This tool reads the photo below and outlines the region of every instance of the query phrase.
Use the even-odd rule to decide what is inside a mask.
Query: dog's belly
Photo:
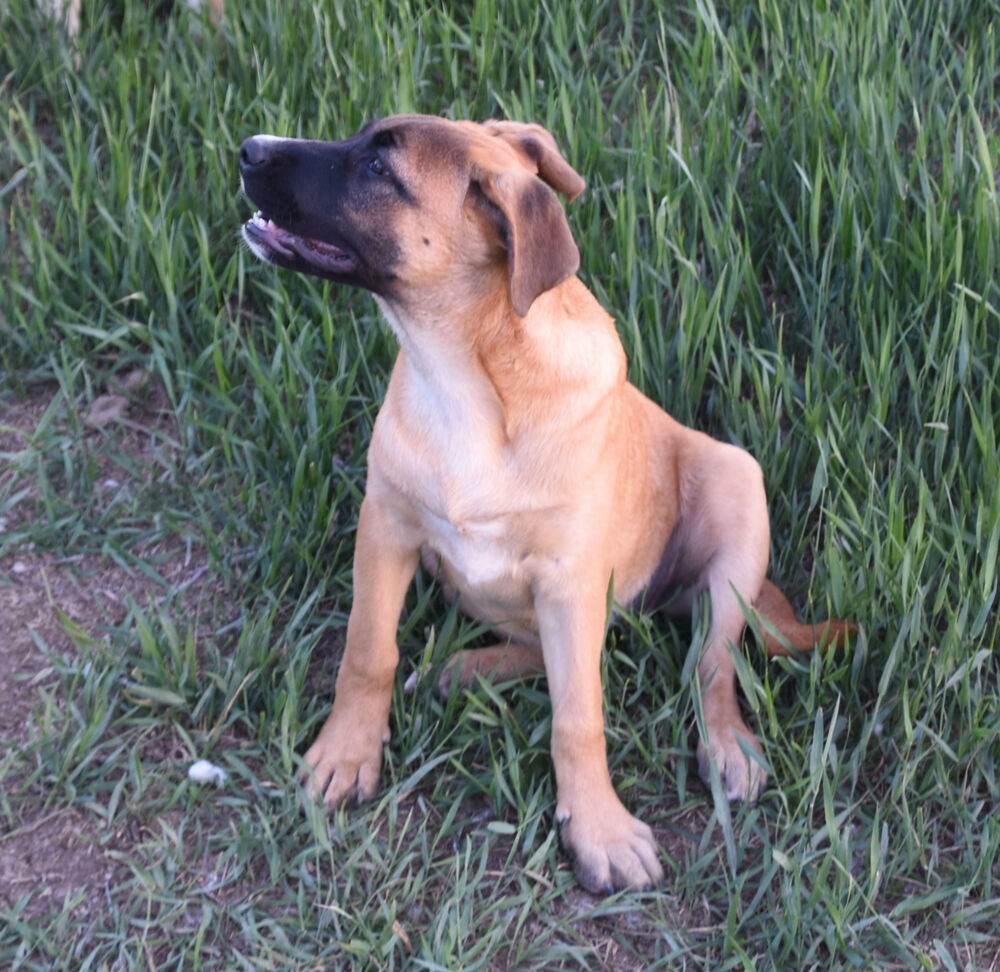
[[[473,521],[457,524],[429,513],[425,518],[427,540],[422,550],[423,565],[438,577],[449,600],[458,595],[463,612],[515,638],[533,638],[537,632],[530,581],[522,556],[510,538],[504,519]]]

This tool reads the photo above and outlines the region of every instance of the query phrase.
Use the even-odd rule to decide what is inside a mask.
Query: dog
[[[80,33],[81,12],[82,0],[40,0],[40,7],[51,19],[63,25],[67,34],[74,41]],[[224,15],[224,0],[191,0],[187,0],[187,6],[196,13],[200,12],[203,6],[208,6],[210,20],[216,27],[222,22]]]
[[[560,836],[582,886],[595,893],[651,887],[664,876],[652,831],[627,811],[614,791],[607,764],[600,669],[610,583],[617,603],[689,612],[695,599],[707,591],[712,614],[698,668],[706,738],[698,742],[699,773],[708,781],[714,765],[730,800],[754,800],[766,779],[761,747],[739,713],[732,651],[754,611],[771,653],[837,645],[854,627],[841,620],[801,625],[784,595],[767,579],[769,523],[761,466],[747,452],[681,425],[627,381],[625,355],[613,321],[577,276],[579,253],[557,193],[572,201],[586,185],[539,125],[502,121],[480,123],[406,114],[376,121],[342,142],[253,136],[238,151],[242,188],[258,210],[242,228],[247,246],[262,261],[371,291],[399,342],[399,351],[369,445],[366,492],[359,513],[354,560],[354,593],[332,711],[305,757],[308,793],[332,807],[373,797],[389,732],[390,699],[399,656],[395,638],[406,591],[421,560],[465,612],[494,628],[500,641],[453,657],[442,683],[472,684],[478,672],[506,678],[544,672],[552,704],[551,744]]]

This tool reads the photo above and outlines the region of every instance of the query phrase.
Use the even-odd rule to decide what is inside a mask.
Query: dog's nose
[[[239,151],[239,162],[241,173],[263,166],[270,160],[270,149],[274,140],[266,136],[253,136],[246,139],[242,144]]]

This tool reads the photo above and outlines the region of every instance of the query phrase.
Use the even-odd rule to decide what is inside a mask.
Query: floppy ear
[[[524,317],[537,297],[575,273],[579,267],[579,253],[561,205],[555,193],[541,180],[526,170],[512,169],[498,173],[486,173],[478,181],[483,194],[501,212],[500,226],[508,253],[510,292],[513,307],[519,316]]]
[[[483,123],[482,127],[488,134],[501,138],[524,154],[533,164],[540,178],[566,197],[567,202],[572,202],[585,188],[584,180],[564,159],[552,135],[539,124],[492,120]]]

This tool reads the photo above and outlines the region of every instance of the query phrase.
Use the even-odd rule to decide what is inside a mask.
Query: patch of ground
[[[149,561],[159,563],[163,584],[139,570],[131,570],[92,554],[58,557],[36,551],[31,543],[0,556],[0,742],[22,745],[28,740],[29,716],[34,704],[34,689],[47,678],[48,663],[40,645],[59,653],[75,649],[68,628],[75,626],[90,637],[99,638],[102,626],[118,624],[125,615],[127,598],[141,602],[164,595],[169,590],[190,589],[190,596],[204,595],[208,570],[204,554],[190,556],[180,539],[173,555],[167,545],[157,545],[144,552]],[[0,454],[14,455],[28,446],[31,435],[51,404],[54,392],[47,390],[21,402],[8,397],[0,398]],[[138,451],[147,438],[140,421],[128,420],[123,436],[129,449]],[[0,539],[6,531],[14,534],[27,506],[22,503],[0,517]],[[113,385],[118,391],[97,397],[95,407],[105,398],[119,401],[118,416],[107,421],[124,422],[130,406],[120,383]],[[142,408],[139,415],[151,427],[158,424],[164,405],[157,392],[155,408]],[[123,379],[135,392],[144,383],[134,374]],[[0,462],[0,486],[10,474]],[[33,488],[22,481],[16,484],[17,490]],[[84,417],[85,426],[95,411],[93,406]]]
[[[100,640],[107,627],[122,623],[129,598],[142,603],[182,589],[189,605],[212,594],[211,576],[204,553],[190,553],[179,538],[173,551],[166,543],[150,549],[147,556],[158,563],[161,580],[91,554],[61,557],[38,551],[29,544],[0,556],[0,761],[19,758],[17,754],[29,751],[33,739],[32,720],[38,704],[38,690],[58,681],[47,653],[63,657],[77,651],[74,636]],[[17,809],[0,816],[0,905],[10,907],[34,891],[24,915],[29,919],[60,911],[67,899],[80,898],[75,910],[85,917],[105,905],[105,889],[120,865],[109,852],[117,849],[99,836],[92,817],[75,806],[54,810],[39,799],[18,801]],[[26,447],[29,437],[51,402],[51,392],[20,402],[0,398],[0,454],[14,454]],[[0,534],[16,531],[19,508],[0,516]],[[17,786],[17,781],[8,774],[4,787]],[[0,486],[6,473],[0,461]]]
[[[77,918],[85,919],[103,907],[105,891],[119,865],[107,855],[107,848],[100,846],[91,816],[76,808],[68,807],[52,812],[40,810],[21,825],[0,837],[0,906],[11,908],[28,894],[33,895],[22,913],[29,919],[62,911],[69,901],[77,900],[73,911]]]
[[[0,557],[0,739],[5,746],[27,744],[30,738],[30,716],[36,702],[36,689],[52,677],[51,666],[42,648],[61,655],[76,650],[69,630],[74,628],[98,641],[103,628],[120,623],[126,614],[128,598],[141,602],[165,596],[167,589],[194,588],[196,597],[209,573],[203,555],[187,560],[180,548],[176,562],[160,568],[166,586],[138,570],[130,571],[117,564],[104,562],[96,555],[57,558],[31,551]],[[150,551],[151,556],[163,557],[162,551]]]

